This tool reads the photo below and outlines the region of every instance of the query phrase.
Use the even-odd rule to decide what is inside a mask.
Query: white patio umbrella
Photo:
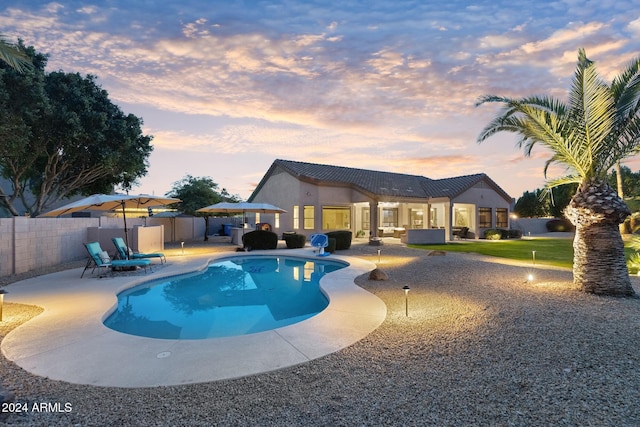
[[[109,211],[117,209],[122,209],[124,222],[125,240],[129,247],[125,208],[144,208],[162,206],[180,202],[180,199],[149,195],[135,195],[115,194],[111,195],[101,194],[95,194],[79,200],[40,215],[42,217],[54,217],[81,211],[88,210]]]
[[[198,209],[197,212],[210,213],[218,212],[227,213],[241,212],[266,213],[285,213],[288,211],[267,203],[259,203],[241,202],[237,203],[227,202],[221,202],[209,206]]]
[[[245,212],[260,213],[286,213],[287,211],[276,206],[266,203],[262,203],[240,202],[236,203],[230,202],[222,202],[198,209],[196,212],[209,213],[235,213],[242,212],[243,220],[244,221]]]

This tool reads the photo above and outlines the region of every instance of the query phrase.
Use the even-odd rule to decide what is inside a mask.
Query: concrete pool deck
[[[81,269],[73,269],[32,278],[8,286],[4,301],[39,306],[45,309],[43,313],[12,331],[2,342],[1,350],[5,357],[33,374],[77,384],[120,387],[151,387],[206,382],[240,377],[278,369],[306,362],[337,351],[360,340],[377,328],[386,317],[386,306],[379,298],[355,285],[355,278],[374,269],[376,265],[358,258],[332,255],[329,259],[347,260],[349,267],[328,274],[321,279],[320,285],[329,298],[329,306],[319,314],[302,322],[274,330],[243,336],[194,340],[153,339],[128,335],[108,329],[102,322],[117,304],[116,295],[123,290],[147,281],[203,269],[210,261],[236,255],[228,252],[187,257],[171,257],[167,265],[153,273],[133,276],[117,275],[106,278],[80,277]],[[314,257],[313,250],[307,248],[296,250],[256,251],[240,255],[270,255]]]

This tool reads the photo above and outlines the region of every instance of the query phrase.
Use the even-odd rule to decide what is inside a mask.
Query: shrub
[[[284,233],[283,238],[285,242],[288,249],[304,248],[306,241],[306,236],[301,234],[293,233]]]
[[[515,229],[511,229],[509,230],[508,231],[508,237],[511,238],[521,238],[522,236],[522,231],[520,230]]]
[[[627,266],[631,274],[637,274],[638,271],[640,271],[640,253],[635,253],[631,254],[627,262]]]
[[[342,230],[338,231],[334,231],[325,233],[329,239],[333,238],[336,240],[336,244],[335,249],[338,250],[345,250],[350,248],[352,240],[352,232],[349,230]]]
[[[274,232],[263,230],[257,230],[244,234],[242,237],[243,246],[250,250],[258,249],[256,250],[265,249],[276,249],[278,241],[278,235]]]
[[[546,227],[549,232],[562,232],[573,231],[574,229],[573,225],[569,221],[565,219],[553,219],[546,222]]]
[[[497,229],[487,229],[484,233],[484,235],[485,239],[490,240],[500,240],[502,237],[502,231]]]
[[[331,253],[335,252],[337,245],[337,239],[336,239],[332,237],[328,239],[328,245],[325,249],[325,252]]]

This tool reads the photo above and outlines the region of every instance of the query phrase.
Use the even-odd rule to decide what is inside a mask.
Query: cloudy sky
[[[0,33],[10,40],[20,39],[50,56],[47,70],[94,74],[116,105],[144,119],[144,133],[154,135],[149,172],[134,192],[163,194],[185,175],[208,176],[231,193],[247,198],[275,158],[416,174],[437,178],[485,172],[514,197],[544,185],[543,164],[548,154],[537,150],[530,159],[515,148],[516,135],[498,135],[479,145],[475,142],[480,131],[497,112],[496,105],[473,106],[483,94],[514,96],[549,94],[565,99],[580,48],[584,48],[608,81],[635,57],[640,56],[640,0],[555,1],[501,0],[492,1],[424,0],[257,1],[225,0],[115,0],[73,1],[3,0],[0,10]],[[626,164],[634,170],[640,169],[640,161],[630,160]]]

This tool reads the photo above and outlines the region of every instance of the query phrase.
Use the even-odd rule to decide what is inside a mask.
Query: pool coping
[[[248,335],[194,340],[157,339],[133,336],[114,331],[103,325],[102,320],[117,306],[117,293],[145,282],[204,269],[211,261],[235,256],[274,255],[312,258],[316,255],[308,248],[242,253],[220,253],[184,258],[170,258],[168,266],[143,276],[81,277],[79,268],[25,280],[8,286],[4,301],[41,306],[46,311],[12,331],[2,341],[1,350],[5,357],[33,374],[72,383],[113,387],[154,387],[207,382],[241,377],[293,366],[333,353],[362,339],[378,327],[386,318],[386,305],[377,297],[354,284],[355,277],[375,269],[375,264],[358,258],[333,255],[328,258],[347,262],[350,266],[327,274],[319,282],[329,301],[328,307],[319,314],[304,321],[277,329]]]

